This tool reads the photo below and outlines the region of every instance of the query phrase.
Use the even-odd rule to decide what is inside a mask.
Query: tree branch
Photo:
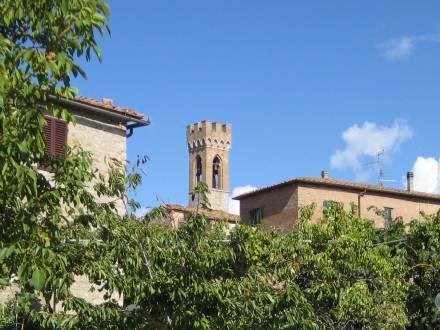
[[[141,243],[138,244],[138,245],[143,261],[143,263],[145,267],[148,272],[150,279],[154,278],[153,277],[153,273],[149,262],[146,255],[143,247]]]

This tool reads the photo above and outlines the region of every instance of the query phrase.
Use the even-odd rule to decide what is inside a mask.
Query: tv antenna
[[[382,147],[381,149],[377,151],[376,156],[376,160],[372,162],[368,163],[369,164],[375,164],[378,169],[378,185],[383,187],[384,186],[384,182],[395,182],[396,180],[385,179],[384,164],[385,149]]]

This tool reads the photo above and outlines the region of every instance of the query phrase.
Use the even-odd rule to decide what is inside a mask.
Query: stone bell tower
[[[220,210],[229,212],[229,152],[231,148],[232,130],[231,125],[208,121],[204,121],[187,126],[186,130],[187,142],[189,153],[189,206],[193,205],[197,202],[192,198],[191,193],[199,181],[205,182],[210,189],[209,200],[211,208],[215,210]]]

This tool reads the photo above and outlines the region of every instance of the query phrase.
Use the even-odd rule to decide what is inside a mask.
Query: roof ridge
[[[284,180],[278,183],[262,187],[256,190],[234,197],[233,199],[239,200],[256,194],[274,189],[280,187],[296,183],[312,183],[324,185],[330,185],[355,189],[365,189],[377,192],[409,196],[410,197],[421,197],[429,199],[440,200],[440,194],[436,194],[416,191],[408,191],[408,190],[391,187],[387,187],[383,186],[366,183],[354,182],[343,180],[330,178],[308,177],[296,177],[296,178]]]

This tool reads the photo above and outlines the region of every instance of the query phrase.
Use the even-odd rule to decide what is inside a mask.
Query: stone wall
[[[93,152],[93,166],[98,169],[102,174],[107,173],[109,169],[108,162],[112,157],[116,159],[125,166],[127,149],[126,144],[126,130],[125,126],[116,124],[105,117],[82,110],[82,111],[77,110],[72,112],[76,117],[76,124],[69,123],[68,130],[67,141],[68,145],[72,147],[79,146],[88,151]],[[71,289],[73,295],[83,298],[94,304],[99,304],[104,302],[104,292],[100,292],[96,290],[92,292],[92,286],[85,276],[77,276]],[[14,297],[17,290],[17,286],[12,286],[0,291],[0,304]],[[122,200],[115,203],[121,215],[127,211]],[[111,297],[121,303],[123,298],[116,294]],[[107,201],[101,197],[100,202]]]
[[[126,130],[125,126],[116,124],[105,117],[85,111],[73,111],[76,118],[76,124],[70,123],[68,129],[68,145],[72,147],[77,146],[81,147],[85,150],[92,152],[93,156],[93,166],[98,169],[100,173],[104,174],[108,173],[109,167],[109,162],[112,158],[116,159],[125,166],[127,149],[126,142]],[[99,304],[104,302],[104,291],[100,292],[97,290],[91,290],[93,287],[85,276],[77,276],[72,286],[71,291],[73,295],[84,299],[93,304]],[[115,203],[120,214],[124,214],[127,211],[122,200]],[[122,297],[116,294],[111,297],[122,304]],[[100,198],[100,202],[105,202],[106,198]]]
[[[125,166],[127,149],[126,142],[126,130],[125,126],[116,124],[110,121],[105,117],[84,111],[75,111],[76,123],[70,123],[68,127],[68,137],[67,142],[70,147],[79,146],[88,151],[92,152],[93,156],[93,165],[103,174],[108,173],[109,168],[108,164],[112,158],[116,159]],[[126,212],[123,202],[120,201],[116,204],[121,215]],[[105,198],[100,200],[104,202]]]

